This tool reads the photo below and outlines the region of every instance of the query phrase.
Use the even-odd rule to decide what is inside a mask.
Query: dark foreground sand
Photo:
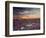
[[[39,30],[40,28],[40,19],[13,19],[13,28],[14,32],[16,30]]]

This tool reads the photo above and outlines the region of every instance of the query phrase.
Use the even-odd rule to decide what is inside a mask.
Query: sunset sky
[[[40,18],[40,8],[27,8],[17,7],[13,7],[13,15],[16,20],[16,18],[25,19],[35,19],[38,18],[36,19]]]

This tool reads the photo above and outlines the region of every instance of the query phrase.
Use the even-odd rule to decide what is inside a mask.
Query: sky
[[[27,16],[31,15],[35,15],[40,16],[40,8],[32,8],[20,7],[13,7],[13,16],[20,15],[29,15]]]

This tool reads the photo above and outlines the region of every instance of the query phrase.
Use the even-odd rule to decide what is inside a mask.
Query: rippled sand
[[[40,19],[39,18],[35,19],[21,19],[17,18],[15,19],[14,17],[13,22],[13,28],[14,32],[16,30],[39,30],[40,28]]]

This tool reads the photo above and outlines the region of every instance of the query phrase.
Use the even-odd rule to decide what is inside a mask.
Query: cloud
[[[34,9],[32,10],[28,10],[21,12],[19,12],[21,16],[22,15],[40,15],[40,9],[36,9],[38,10]]]
[[[40,15],[40,8],[24,8],[18,7],[14,7],[13,10],[13,15]]]

